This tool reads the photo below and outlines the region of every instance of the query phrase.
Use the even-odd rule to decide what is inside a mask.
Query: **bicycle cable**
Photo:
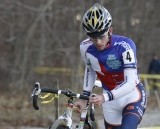
[[[47,104],[51,102],[56,98],[59,98],[59,95],[57,94],[53,94],[53,95],[52,99],[47,101],[43,101],[40,103]],[[52,95],[51,93],[47,93],[46,95],[42,96],[43,95],[38,95],[39,98],[44,99],[48,98],[51,94]]]

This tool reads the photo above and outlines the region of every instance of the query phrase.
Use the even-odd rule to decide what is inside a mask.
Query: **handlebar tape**
[[[33,107],[36,109],[34,110],[39,110],[39,108],[37,104],[38,95],[34,95],[33,100]]]
[[[80,97],[80,99],[89,100],[89,97],[88,96],[80,95],[79,99]]]

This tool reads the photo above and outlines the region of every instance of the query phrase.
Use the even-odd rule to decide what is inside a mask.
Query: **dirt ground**
[[[143,119],[140,124],[139,127],[149,127],[160,126],[160,109],[156,108],[153,110],[151,110],[147,109],[144,115]]]
[[[0,129],[30,129],[30,127],[32,127],[31,129],[47,129],[49,125],[51,125],[54,120],[55,116],[54,115],[55,110],[54,108],[54,104],[52,103],[45,105],[39,104],[40,108],[41,109],[37,111],[33,109],[32,102],[28,102],[28,100],[29,96],[18,97],[20,96],[18,95],[7,95],[7,96],[2,93],[0,97]],[[139,127],[147,127],[160,126],[160,110],[157,103],[156,97],[149,97],[148,100],[148,106],[144,115],[143,119],[140,124]],[[102,129],[104,128],[103,125],[102,111],[100,107],[99,109],[96,109],[96,116],[99,122],[99,124],[101,128]],[[63,107],[66,106],[61,104],[61,103],[59,104],[60,110],[60,115],[63,111]],[[80,117],[76,116],[75,116],[74,121],[78,121]],[[63,100],[61,100],[59,101],[64,103],[64,97]]]

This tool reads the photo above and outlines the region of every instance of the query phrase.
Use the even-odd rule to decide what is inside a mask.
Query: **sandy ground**
[[[147,127],[160,126],[160,109],[157,108],[153,110],[146,110],[146,111],[142,120],[139,126],[140,127]]]

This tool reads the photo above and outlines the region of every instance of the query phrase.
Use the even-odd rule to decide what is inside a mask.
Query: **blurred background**
[[[159,16],[160,8],[160,0],[82,0],[9,0],[0,0],[0,87],[1,91],[0,96],[1,98],[0,103],[1,113],[0,124],[5,125],[12,122],[12,125],[31,125],[31,121],[34,123],[37,119],[32,119],[30,122],[20,119],[29,114],[22,109],[31,107],[31,103],[28,103],[28,98],[30,95],[36,81],[40,82],[42,87],[52,87],[55,80],[58,81],[61,89],[71,88],[74,92],[81,92],[83,80],[84,64],[80,56],[79,46],[81,41],[87,38],[86,33],[83,31],[81,23],[84,13],[96,2],[106,7],[111,14],[113,21],[112,25],[114,34],[123,35],[132,39],[135,43],[137,47],[137,51],[138,69],[140,74],[144,74],[148,73],[149,62],[150,62],[154,53],[160,56],[160,14]],[[17,121],[16,114],[23,114],[17,118],[22,120],[21,121]],[[44,115],[41,111],[40,118]],[[34,114],[34,109],[32,109],[31,113]]]

